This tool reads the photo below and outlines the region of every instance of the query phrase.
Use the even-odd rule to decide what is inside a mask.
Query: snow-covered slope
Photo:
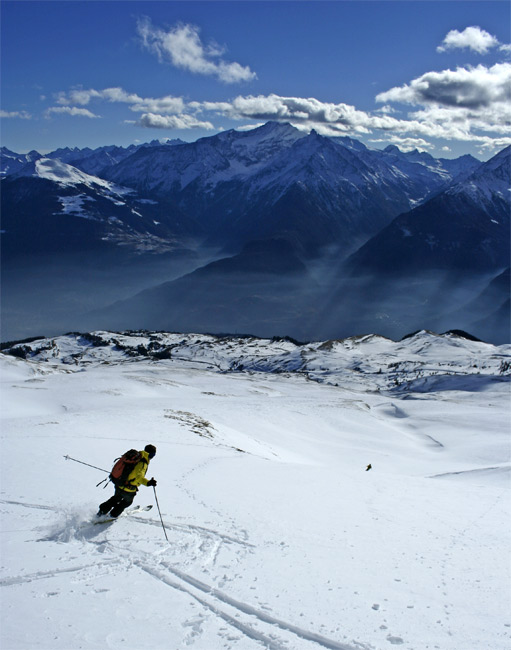
[[[271,122],[255,130],[246,132],[239,132],[232,130],[176,147],[163,146],[139,149],[135,155],[128,158],[107,172],[107,177],[127,185],[161,194],[182,190],[195,181],[202,191],[210,191],[219,183],[239,179],[245,180],[265,166],[276,155],[289,148],[306,135],[288,124],[281,125]]]
[[[369,149],[358,141],[348,137],[330,138],[336,142],[353,151],[371,168],[384,167],[384,175],[401,184],[406,191],[410,202],[410,207],[414,207],[423,202],[432,194],[442,189],[459,178],[469,174],[479,167],[480,161],[469,155],[464,156],[454,159],[437,159],[425,152],[414,151],[402,152],[396,145],[390,145],[383,150]]]
[[[101,188],[121,194],[133,193],[126,188],[122,188],[100,178],[86,173],[68,164],[64,163],[56,159],[42,158],[34,162],[33,167],[34,170],[32,175],[27,167],[14,177],[31,175],[40,178],[46,179],[57,183],[63,187],[82,185],[96,189]]]
[[[396,145],[390,145],[381,152],[372,151],[373,153],[382,156],[387,163],[414,179],[421,180],[430,192],[437,191],[443,185],[448,184],[462,177],[471,173],[481,165],[480,161],[470,155],[465,155],[455,159],[435,158],[427,152],[420,152],[416,150],[405,152],[400,151]]]
[[[485,163],[481,164],[473,173],[448,189],[446,193],[452,195],[467,195],[476,203],[484,206],[489,215],[495,213],[494,202],[499,200],[507,205],[511,204],[511,146],[508,146]]]
[[[129,360],[154,360],[169,359],[174,361],[199,363],[222,372],[234,372],[297,373],[317,382],[340,386],[349,376],[349,382],[363,388],[377,390],[418,387],[427,391],[429,385],[434,385],[438,375],[446,386],[451,382],[454,390],[458,386],[457,377],[478,376],[484,385],[490,377],[511,374],[506,362],[511,352],[511,345],[496,346],[476,340],[463,333],[453,332],[440,335],[425,331],[420,331],[397,342],[377,335],[368,335],[321,342],[301,343],[288,337],[267,339],[246,336],[242,337],[138,331],[118,333],[98,331],[90,334],[75,334],[3,345],[4,351],[10,355],[32,361],[57,363],[65,366],[96,363],[117,364]]]
[[[120,246],[138,253],[150,251],[156,253],[171,251],[181,246],[174,237],[183,227],[172,223],[178,212],[169,219],[169,208],[152,199],[143,198],[133,190],[89,174],[57,159],[41,158],[28,164],[2,181],[3,239],[3,251],[10,257],[18,257],[30,254],[60,253],[76,250],[86,251],[96,249],[105,249],[107,245]]]
[[[22,344],[0,356],[2,400],[2,564],[0,576],[2,603],[1,646],[10,650],[146,649],[249,650],[264,647],[274,650],[384,650],[395,645],[410,650],[506,650],[509,646],[509,530],[504,523],[509,511],[509,392],[510,346],[496,347],[452,335],[438,336],[423,331],[399,343],[373,336],[301,346],[290,340],[258,340],[144,332],[120,333],[96,332]],[[168,541],[155,506],[150,513],[135,513],[110,524],[94,525],[95,508],[113,492],[95,487],[123,451],[150,442],[159,450],[148,471],[159,481],[156,490]],[[141,488],[136,503],[155,503],[153,489]],[[94,469],[63,458],[67,455],[100,468]]]

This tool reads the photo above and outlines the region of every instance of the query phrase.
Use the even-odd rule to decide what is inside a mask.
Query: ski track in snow
[[[33,574],[25,574],[18,576],[0,579],[0,586],[8,586],[20,584],[57,576],[64,573],[73,573],[83,571],[100,566],[109,566],[122,564],[120,561],[114,558],[110,560],[102,562],[96,562],[92,564],[82,565],[60,569],[57,568],[50,571],[42,572],[37,572]]]
[[[248,637],[259,641],[272,650],[282,650],[286,646],[257,631],[247,624],[237,620],[206,600],[197,596],[196,590],[214,598],[222,606],[230,606],[238,613],[246,614],[259,623],[265,623],[291,633],[301,639],[312,642],[322,647],[332,650],[362,650],[371,647],[363,644],[349,645],[338,642],[288,623],[266,613],[248,604],[232,598],[225,593],[202,582],[162,561],[159,566],[164,568],[174,576],[191,586],[194,589],[187,588],[171,579],[162,571],[143,562],[137,561],[135,563],[144,571],[160,581],[175,589],[181,590],[191,595],[202,604],[210,609],[217,615],[236,627]]]
[[[208,540],[215,539],[220,543],[235,544],[248,549],[256,547],[246,541],[206,527],[192,524],[169,523],[168,521],[163,521],[167,531],[174,530],[190,534],[197,534]],[[0,504],[14,505],[26,508],[40,510],[46,510],[51,512],[64,513],[63,509],[57,508],[50,506],[39,504],[26,503],[18,501],[0,499]],[[129,514],[130,518],[142,524],[161,528],[161,521],[134,514]],[[60,532],[64,532],[69,530],[69,520],[65,524],[61,529],[57,527],[52,538],[57,537]],[[95,522],[87,521],[78,524],[80,529],[86,528]],[[75,527],[77,523],[75,520]]]
[[[95,530],[95,522],[90,520],[70,527],[69,522],[62,528],[54,528],[49,535],[38,540],[42,542],[68,542],[76,541],[96,545],[103,559],[108,552],[112,553],[112,558],[81,565],[7,577],[0,579],[0,587],[8,587],[56,577],[69,573],[84,573],[84,580],[90,579],[89,570],[104,567],[122,573],[135,567],[172,589],[192,597],[203,607],[250,639],[271,650],[289,650],[289,638],[279,639],[275,628],[301,640],[329,650],[371,650],[373,646],[355,642],[351,644],[342,643],[290,623],[269,614],[256,607],[232,597],[226,593],[190,575],[159,557],[174,549],[163,543],[155,562],[154,555],[108,540],[108,534],[103,530]],[[174,524],[163,521],[168,532],[174,530],[200,536],[198,542],[193,548],[194,560],[200,559],[203,566],[215,563],[221,544],[236,545],[245,553],[256,547],[247,542],[205,527],[186,524]],[[62,512],[59,508],[44,505],[1,499],[0,503],[32,509]],[[133,514],[129,518],[141,524],[161,527],[161,522]],[[94,537],[106,537],[95,542]],[[259,630],[257,626],[270,629]],[[47,592],[51,595],[57,592]]]

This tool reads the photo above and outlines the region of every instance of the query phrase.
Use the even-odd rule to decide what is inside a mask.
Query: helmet
[[[150,444],[147,444],[144,450],[148,453],[150,459],[152,459],[156,454],[156,448],[154,445]]]

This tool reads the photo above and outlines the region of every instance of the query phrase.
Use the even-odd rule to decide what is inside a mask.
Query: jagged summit
[[[488,161],[482,164],[466,178],[465,178],[447,190],[448,193],[455,194],[463,193],[471,197],[472,200],[485,205],[487,210],[491,211],[491,207],[487,203],[499,198],[505,203],[509,204],[511,200],[509,189],[511,176],[511,145],[498,153]]]
[[[384,152],[390,154],[395,154],[397,155],[402,154],[401,150],[395,145],[389,145],[383,149]]]
[[[33,150],[26,154],[19,154],[10,150],[3,146],[0,150],[0,176],[5,177],[15,173],[22,169],[25,165],[42,157],[40,153],[34,150]]]
[[[293,133],[299,130],[288,122],[271,121],[271,120],[256,128],[244,132],[250,133],[257,132],[261,134],[274,133],[282,134],[289,133]]]

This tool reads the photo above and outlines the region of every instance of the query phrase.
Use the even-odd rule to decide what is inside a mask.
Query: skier
[[[121,485],[116,485],[114,495],[104,503],[100,504],[97,516],[103,516],[109,513],[111,518],[116,518],[123,512],[125,508],[131,505],[140,485],[151,486],[156,486],[157,482],[154,478],[146,479],[145,476],[150,460],[156,455],[156,447],[149,443],[140,453],[141,459],[134,467],[124,483]]]

